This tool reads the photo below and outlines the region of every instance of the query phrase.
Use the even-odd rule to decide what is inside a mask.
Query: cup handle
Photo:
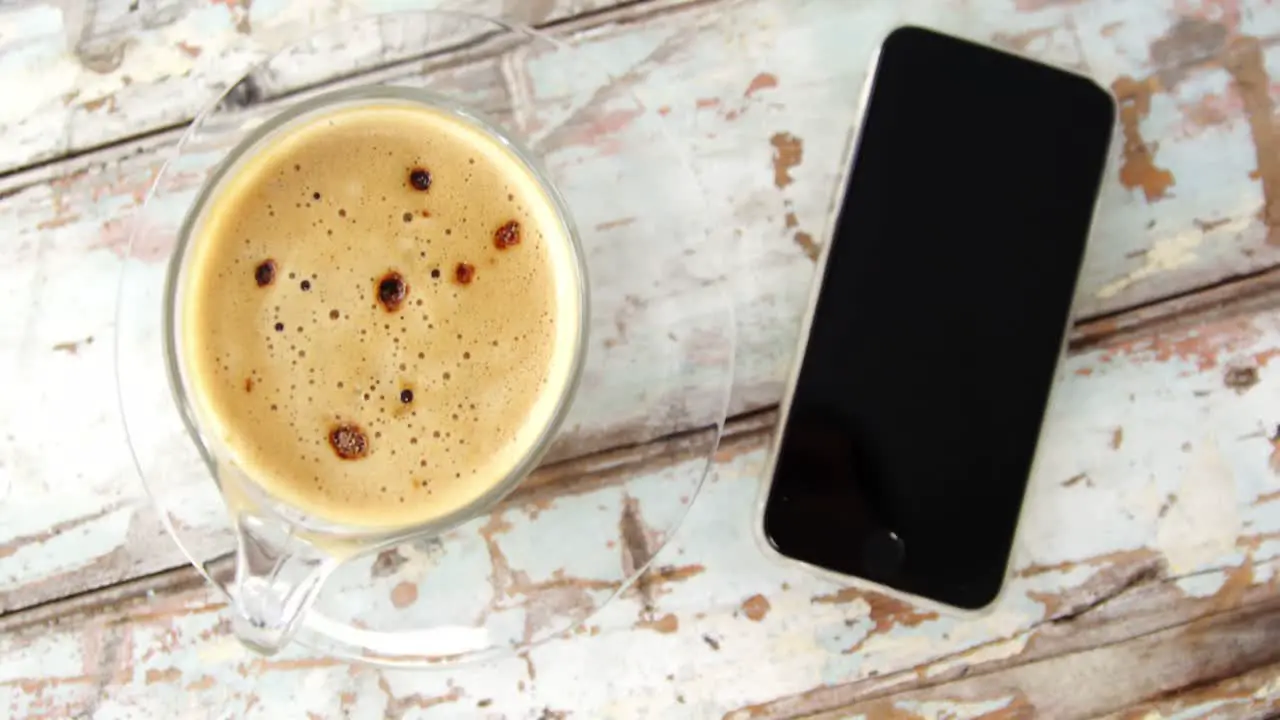
[[[243,511],[236,516],[237,547],[234,584],[232,589],[233,617],[233,632],[244,645],[264,655],[273,655],[292,639],[323,583],[340,561],[297,535],[286,525]]]

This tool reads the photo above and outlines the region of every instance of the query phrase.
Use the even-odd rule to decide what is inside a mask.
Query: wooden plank
[[[1010,663],[1124,640],[1127,632],[1160,632],[1201,614],[1266,602],[1274,596],[1279,522],[1272,436],[1277,385],[1268,367],[1280,339],[1273,295],[1262,291],[1245,312],[1209,313],[1191,325],[1118,321],[1127,334],[1084,343],[1065,369],[1036,481],[1031,528],[1019,549],[1019,574],[997,613],[964,623],[832,587],[760,559],[746,529],[764,449],[729,455],[677,543],[658,562],[669,569],[590,624],[582,636],[542,647],[526,663],[513,660],[455,677],[359,671],[302,653],[259,666],[228,642],[216,599],[203,590],[132,603],[131,610],[16,630],[0,638],[0,704],[14,716],[69,715],[97,707],[107,713],[162,714],[177,708],[226,707],[268,717],[304,709],[328,717],[345,709],[372,714],[491,712],[515,715],[584,707],[588,716],[655,714],[702,717],[746,707],[765,713],[791,706],[815,712],[857,700],[880,677],[899,692],[921,664],[935,681],[954,679],[969,665]],[[0,603],[22,606],[169,566],[177,560],[154,524],[110,435],[116,429],[109,411],[109,302],[74,304],[68,298],[106,298],[118,264],[108,248],[89,247],[120,228],[111,222],[145,180],[94,189],[121,169],[144,177],[155,155],[17,192],[0,207],[15,269],[4,284],[39,299],[29,314],[4,320],[5,369],[24,394],[6,397],[0,499]],[[726,189],[709,216],[743,252],[726,271],[740,322],[743,372],[735,382],[735,408],[759,407],[775,398],[809,271],[800,232],[819,224],[837,169],[819,163],[838,154],[838,141],[821,145],[823,118],[814,110],[793,126],[783,109],[830,107],[835,79],[805,86],[806,74],[876,22],[845,26],[831,9],[812,2],[781,13],[761,2],[744,15],[699,14],[593,36],[602,59],[625,47],[651,54],[634,69],[636,91],[694,148],[708,186]],[[1120,307],[1166,279],[1176,293],[1241,270],[1203,247],[1223,227],[1211,228],[1186,265],[1167,237],[1136,232],[1156,253],[1159,271],[1109,277],[1133,282],[1103,299]],[[625,507],[623,494],[655,477],[654,468],[592,493],[533,495],[494,542],[508,550],[559,507]],[[653,128],[643,117],[622,128],[572,113],[547,145],[583,163],[580,188],[604,172],[612,137]],[[615,338],[613,362],[644,357],[645,338],[671,320],[672,308],[706,308],[715,295],[682,295],[666,285],[626,319],[630,333]],[[647,416],[639,423],[608,415],[575,451],[635,441],[680,425]],[[615,684],[583,684],[578,669],[591,657],[623,657]],[[532,586],[518,587],[523,608],[554,607],[557,597],[536,585],[552,568],[540,568]],[[1174,212],[1166,199],[1154,198],[1150,212],[1185,230],[1196,226]],[[41,221],[88,212],[97,215],[60,235]],[[1162,135],[1154,165],[1132,191],[1142,194],[1171,154]],[[388,595],[422,569],[408,564],[381,579]],[[788,154],[803,139],[803,162],[773,164],[774,136]],[[1080,21],[1047,4],[1019,19]],[[535,69],[532,100],[555,96],[555,82],[540,83]],[[733,52],[736,69],[722,74],[700,72]],[[615,224],[597,237],[652,237]],[[1258,9],[1240,25],[1255,34],[1268,12]],[[52,451],[65,437],[83,438],[75,454]],[[1189,76],[1218,73],[1213,63],[1189,63]],[[1156,96],[1140,131],[1162,112]],[[63,361],[47,373],[33,368],[51,357]],[[1204,152],[1192,149],[1195,168],[1209,165]],[[670,50],[687,39],[695,41],[686,55]],[[255,698],[256,673],[271,677]],[[560,120],[565,111],[548,102],[545,112]],[[628,561],[620,543],[614,568]],[[1095,296],[1109,286],[1088,280]],[[1220,186],[1239,192],[1245,180]],[[601,576],[581,576],[586,588]]]
[[[254,98],[267,98],[350,74],[429,55],[467,37],[477,25],[459,21],[428,24],[402,20],[380,23],[358,20],[370,14],[418,8],[458,11],[503,18],[542,27],[553,27],[575,17],[643,3],[632,0],[548,0],[537,2],[511,2],[507,0],[424,0],[412,4],[390,0],[357,0],[319,4],[296,0],[275,3],[174,1],[88,0],[84,2],[34,3],[0,9],[0,91],[7,100],[0,110],[0,174],[189,122],[199,111],[270,54],[336,22],[350,29],[339,38],[306,44],[255,76]]]
[[[1242,694],[1237,682],[1196,694],[1199,703],[1180,711],[1179,718],[1209,711],[1226,718],[1222,705],[1231,700],[1245,700],[1232,708],[1229,717],[1267,717],[1269,710],[1280,709],[1280,685],[1271,685],[1279,677],[1275,663],[1280,656],[1280,601],[1274,600],[1258,608],[1199,619],[1177,627],[1117,643],[1017,666],[990,674],[971,674],[961,680],[855,704],[815,716],[824,720],[839,718],[892,718],[896,720],[923,720],[942,716],[957,718],[1091,718],[1120,711],[1128,718],[1161,718],[1148,701],[1179,694],[1182,689],[1262,668],[1271,675],[1267,682]]]
[[[1087,261],[1077,310],[1085,315],[1112,311],[1275,265],[1277,252],[1265,219],[1265,184],[1253,170],[1259,155],[1253,136],[1270,137],[1260,124],[1256,134],[1249,118],[1265,115],[1250,109],[1266,101],[1249,88],[1265,87],[1268,63],[1274,64],[1280,11],[1265,5],[1245,13],[1192,10],[1174,1],[1134,8],[1098,0],[1072,4],[1028,3],[1010,15],[995,0],[966,10],[924,14],[886,2],[826,7],[821,0],[810,0],[787,14],[784,26],[768,20],[767,2],[746,3],[729,14],[692,5],[676,20],[646,19],[642,28],[620,28],[631,38],[714,19],[726,37],[744,37],[744,52],[730,54],[721,39],[675,57],[659,74],[637,66],[636,74],[661,75],[662,83],[637,77],[643,96],[662,111],[703,162],[723,162],[751,147],[742,164],[761,167],[758,154],[770,155],[772,137],[800,139],[800,167],[785,174],[784,188],[769,188],[774,174],[744,173],[752,182],[726,195],[728,227],[741,229],[750,242],[780,234],[812,253],[822,237],[829,177],[847,131],[831,117],[851,117],[863,66],[878,36],[897,21],[921,20],[1094,74],[1125,98],[1124,128],[1112,178],[1104,194],[1096,241]],[[95,141],[95,146],[158,130],[190,117],[199,104],[164,86],[153,95],[118,102],[115,111],[130,118],[116,134]],[[253,83],[255,102],[326,76],[324,68],[340,63],[331,73],[351,72],[347,53],[324,53],[283,63]],[[638,21],[672,3],[650,2],[563,26],[587,28],[611,19]],[[44,121],[33,140],[17,133],[0,134],[0,142],[24,144],[49,141],[47,129],[72,123],[65,119]],[[393,63],[374,74],[381,81],[415,74],[420,67]],[[193,69],[183,88],[224,87],[226,77],[206,81]],[[29,97],[43,97],[55,84],[30,80],[18,72]],[[372,54],[394,60],[398,51],[377,45],[381,40],[358,44]],[[170,107],[186,107],[165,124],[144,117]],[[191,21],[184,32],[210,34],[222,26],[209,19],[209,27]],[[742,99],[746,91],[768,101],[751,114]],[[755,201],[755,227],[745,227],[742,205]],[[96,161],[85,157],[58,170],[70,174]],[[78,133],[112,123],[73,123]],[[147,83],[133,79],[128,88],[141,88]],[[119,150],[108,149],[103,158],[117,157]],[[716,73],[697,72],[704,67],[722,68]],[[281,10],[281,23],[294,17]]]
[[[1280,663],[1265,666],[1236,676],[1191,687],[1182,691],[1169,693],[1113,715],[1105,720],[1132,720],[1176,717],[1187,720],[1203,718],[1232,718],[1266,720],[1280,714]]]
[[[1081,667],[1082,658],[1131,659],[1111,674],[1106,693],[1153,666],[1182,668],[1180,677],[1164,672],[1123,702],[1160,701],[1151,695],[1190,677],[1178,658],[1206,658],[1200,677],[1263,664],[1280,646],[1275,641],[1278,557],[1200,569],[1158,578],[1150,551],[1125,551],[1053,566],[1022,565],[1000,606],[984,618],[941,617],[873,594],[847,591],[793,566],[774,564],[756,551],[748,521],[765,452],[763,434],[747,435],[719,458],[715,473],[681,533],[657,557],[649,579],[592,618],[577,633],[547,642],[526,655],[436,672],[373,670],[295,648],[267,661],[246,652],[231,638],[221,597],[196,583],[163,580],[38,617],[25,612],[0,621],[0,707],[15,717],[62,717],[97,713],[146,716],[216,708],[239,717],[277,717],[283,714],[370,717],[488,714],[504,717],[538,717],[544,708],[578,717],[803,717],[868,698],[908,697],[973,677],[1008,677],[1020,667]],[[379,576],[365,567],[361,585],[390,596],[401,581],[421,582],[420,600],[429,593],[431,575],[407,562]],[[515,550],[533,513],[547,522],[571,498],[507,512],[512,527],[493,538],[507,550]],[[557,607],[563,588],[543,585],[517,597],[527,611]],[[633,492],[676,465],[631,474]],[[587,504],[608,504],[617,487],[591,492]],[[386,616],[413,610],[390,606],[373,610]],[[1267,540],[1242,537],[1240,547],[1264,546]],[[593,577],[570,578],[565,582],[589,587]],[[1221,652],[1228,637],[1239,643],[1232,653]],[[597,672],[606,672],[608,681],[583,682]],[[1145,647],[1146,664],[1130,660]]]
[[[873,2],[841,12],[821,1],[786,6],[760,0],[737,5],[731,13],[700,7],[588,33],[578,51],[625,79],[649,111],[618,125],[618,115],[564,106],[561,68],[534,54],[522,66],[498,68],[483,61],[453,70],[461,77],[485,80],[471,88],[476,98],[530,127],[544,124],[538,140],[575,203],[586,241],[599,249],[600,301],[594,332],[601,369],[561,453],[567,457],[680,431],[719,399],[712,372],[696,387],[670,387],[671,374],[644,374],[669,367],[671,326],[681,326],[685,357],[712,367],[726,359],[710,350],[735,341],[737,358],[730,408],[735,412],[769,406],[780,393],[813,267],[798,233],[820,234],[844,136],[832,130],[833,107],[852,112],[862,66],[830,61],[869,52],[879,30],[902,17]],[[125,227],[122,215],[135,208],[162,155],[149,145],[145,153],[17,191],[0,201],[0,279],[21,298],[0,327],[0,356],[16,390],[1,397],[0,478],[0,609],[13,609],[171,567],[180,560],[156,526],[121,443],[112,390],[112,305]],[[1093,546],[1079,547],[1048,537],[1035,546],[1046,564],[1150,545],[1157,525],[1147,512],[1150,498],[1174,493],[1189,460],[1233,468],[1241,499],[1268,493],[1272,476],[1259,462],[1272,418],[1263,400],[1276,392],[1264,365],[1276,343],[1271,311],[1202,329],[1208,339],[1145,332],[1119,351],[1092,350],[1078,357],[1063,386],[1062,439],[1049,441],[1050,466],[1065,479],[1151,466],[1148,484],[1091,487],[1069,503],[1087,514],[1134,502],[1142,511],[1120,522],[1121,532],[1092,534]],[[703,187],[715,189],[708,203],[660,218],[629,219],[617,193],[599,194],[602,181],[628,165],[618,143],[661,148],[664,134],[691,148]],[[980,36],[1032,23],[1066,22],[1061,8],[1011,16],[976,13],[939,19]],[[1185,204],[1124,202],[1110,216],[1139,228],[1153,212],[1168,226],[1195,226],[1179,216]],[[1223,389],[1225,366],[1239,362],[1258,363],[1262,383],[1243,394]],[[217,517],[193,518],[200,553],[214,556],[227,548]],[[1216,437],[1205,416],[1248,418],[1247,441]],[[1124,417],[1137,426],[1150,415],[1161,421],[1146,432],[1130,429],[1122,451],[1110,452],[1111,435]],[[789,138],[803,138],[803,156],[775,157],[775,138],[789,149]],[[122,350],[125,363],[145,362],[147,347],[128,340]],[[1248,22],[1252,32],[1274,12],[1261,7]],[[737,337],[719,331],[730,311],[736,318]],[[1081,306],[1102,287],[1087,280]],[[78,438],[78,452],[64,452],[66,437]],[[688,228],[713,226],[709,241]],[[1210,168],[1209,151],[1188,151]],[[649,178],[639,174],[627,181],[651,187]],[[632,272],[636,266],[660,272],[657,277]],[[720,265],[712,273],[690,257]],[[1243,181],[1226,184],[1247,195]],[[143,262],[141,272],[161,272]]]
[[[740,707],[725,714],[726,720],[808,717],[823,713],[839,718],[888,711],[901,700],[903,717],[929,699],[955,701],[949,710],[961,716],[998,713],[1013,703],[1012,717],[1026,717],[1026,698],[1012,697],[1005,680],[1029,668],[1058,666],[1068,678],[1067,668],[1077,663],[1090,667],[1089,654],[1116,648],[1123,654],[1156,637],[1151,655],[1164,664],[1149,661],[1109,671],[1113,682],[1091,682],[1082,677],[1068,684],[1082,695],[1073,712],[1050,712],[1061,698],[1050,688],[1038,688],[1045,705],[1035,704],[1042,717],[1094,716],[1113,709],[1168,700],[1176,693],[1270,661],[1267,653],[1275,651],[1274,639],[1261,633],[1251,651],[1220,653],[1216,659],[1241,663],[1233,669],[1211,664],[1207,655],[1203,667],[1178,666],[1188,658],[1196,659],[1197,623],[1238,622],[1261,632],[1277,613],[1275,572],[1280,565],[1274,558],[1263,563],[1223,569],[1230,580],[1223,582],[1219,571],[1197,572],[1174,578],[1156,578],[1131,556],[1114,562],[1077,589],[1104,590],[1065,613],[1051,612],[1046,618],[1000,638],[952,652],[939,652],[925,661],[885,672],[877,670],[842,679],[829,678],[807,690]],[[903,618],[903,609],[896,608],[897,615],[882,610],[885,616]],[[1271,580],[1256,583],[1258,570]],[[1085,711],[1079,708],[1090,702],[1102,702]],[[1128,568],[1118,576],[1113,571]]]

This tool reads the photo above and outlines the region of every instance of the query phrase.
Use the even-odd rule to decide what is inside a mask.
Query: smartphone
[[[759,518],[762,537],[776,553],[842,577],[950,608],[978,611],[996,600],[1003,586],[1045,410],[1065,343],[1071,305],[1110,150],[1116,114],[1115,100],[1105,89],[1083,76],[921,27],[895,29],[881,45],[872,71],[835,225],[824,251],[792,379],[783,406]]]

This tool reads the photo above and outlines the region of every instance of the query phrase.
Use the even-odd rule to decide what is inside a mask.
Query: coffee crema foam
[[[258,143],[224,178],[193,225],[191,254],[179,292],[181,353],[196,412],[247,477],[281,500],[324,520],[363,527],[398,527],[428,522],[468,506],[510,475],[539,442],[571,380],[582,313],[575,255],[557,208],[525,164],[494,137],[460,117],[420,104],[383,100],[328,109],[292,122]]]

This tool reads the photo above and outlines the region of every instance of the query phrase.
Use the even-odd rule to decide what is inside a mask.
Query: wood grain
[[[750,539],[749,510],[764,448],[746,437],[720,458],[713,480],[676,542],[660,553],[647,580],[567,637],[552,640],[526,655],[441,672],[374,671],[296,649],[267,661],[245,652],[230,636],[221,599],[204,586],[181,581],[90,602],[26,624],[7,624],[0,635],[0,706],[16,717],[60,717],[113,710],[138,714],[231,712],[240,717],[270,717],[289,712],[381,717],[435,698],[444,717],[484,710],[503,717],[538,717],[545,707],[574,717],[793,717],[903,699],[906,709],[936,708],[958,712],[980,700],[1001,700],[1022,681],[1049,717],[1068,717],[1172,700],[1162,693],[1267,664],[1278,648],[1274,639],[1277,558],[1241,566],[1208,567],[1178,576],[1129,580],[1150,562],[1150,552],[1084,559],[1070,567],[1023,566],[994,615],[973,620],[913,614],[886,597],[844,590],[794,567],[773,564],[758,553]],[[1102,694],[1077,693],[1071,704],[1051,705],[1053,671],[1071,672],[1079,687],[1093,667],[1117,678],[1125,666],[1134,684],[1101,682]],[[608,683],[580,682],[605,657],[611,658]],[[1263,683],[1250,689],[1260,704],[1273,702],[1278,690]]]
[[[1271,664],[1233,677],[1217,680],[1208,680],[1181,690],[1175,690],[1111,715],[1107,720],[1133,720],[1149,717],[1212,718],[1230,717],[1263,720],[1275,717],[1280,711],[1280,664]]]
[[[550,0],[534,2],[495,0],[425,0],[409,3],[386,0],[358,0],[319,4],[300,2],[271,3],[135,2],[128,0],[90,0],[85,2],[35,3],[0,11],[0,90],[10,100],[0,113],[0,174],[184,124],[268,55],[297,43],[317,29],[344,22],[352,29],[338,41],[304,44],[254,78],[250,93],[254,99],[276,97],[298,88],[397,63],[407,63],[449,50],[454,39],[447,18],[435,23],[360,23],[361,16],[416,8],[474,13],[552,29],[576,18],[586,27],[634,15],[646,3],[626,0]],[[616,19],[608,13],[617,7],[623,10]],[[245,88],[232,99],[243,101]],[[627,5],[641,6],[629,14]]]
[[[66,47],[64,22],[40,7],[0,10],[0,87],[30,105],[0,111],[0,157],[10,171],[0,189],[0,286],[13,301],[0,328],[0,585],[0,705],[14,717],[89,714],[399,715],[616,716],[786,716],[870,709],[975,713],[1034,705],[1051,713],[1170,712],[1264,713],[1274,706],[1276,559],[1280,554],[1280,451],[1275,434],[1280,381],[1269,364],[1280,351],[1280,296],[1275,292],[1270,77],[1280,10],[1270,5],[1074,2],[977,2],[951,6],[749,0],[739,3],[552,4],[545,21],[574,45],[579,67],[613,73],[627,92],[566,104],[564,66],[535,52],[510,65],[483,54],[421,58],[404,42],[299,56],[240,95],[246,117],[280,108],[277,98],[355,68],[362,74],[339,82],[455,82],[474,103],[529,131],[569,193],[606,291],[594,329],[599,372],[553,466],[508,507],[473,558],[488,570],[496,613],[571,613],[579,602],[595,603],[653,554],[642,519],[660,511],[660,484],[697,468],[687,432],[721,398],[736,414],[770,407],[779,397],[849,129],[866,59],[885,28],[915,19],[1095,73],[1121,97],[1121,137],[1076,307],[1085,318],[1053,399],[1009,592],[993,614],[966,622],[837,587],[762,559],[750,526],[768,421],[745,430],[723,454],[688,522],[645,580],[579,632],[516,658],[445,675],[356,669],[301,651],[271,662],[244,656],[228,637],[219,598],[184,575],[138,580],[182,563],[155,519],[127,460],[112,402],[113,299],[127,221],[184,123],[210,92],[253,60],[238,38],[288,27],[301,4],[183,5],[151,31],[100,3],[66,78],[30,68]],[[706,203],[674,203],[663,218],[639,217],[604,187],[647,182],[626,147],[687,148]],[[526,536],[554,522],[584,521],[600,511],[612,525],[591,544],[598,568],[548,568],[518,554]],[[377,611],[391,625],[438,592],[416,557],[362,566],[347,581],[386,591]],[[1092,665],[1131,673],[1135,688],[1068,697],[1051,680],[1056,672],[1091,678]],[[737,357],[732,386],[696,372],[687,387],[669,384],[671,326],[689,368],[720,366],[730,342]],[[217,513],[184,517],[201,556],[214,557],[229,547]],[[582,668],[616,657],[609,683],[582,683]],[[146,362],[144,340],[125,337],[123,362]],[[91,591],[134,578],[110,598]],[[208,167],[193,167],[183,181],[192,189]],[[111,39],[129,38],[115,63]]]
[[[1005,710],[1013,717],[1095,717],[1111,711],[1169,700],[1183,691],[1250,671],[1271,662],[1276,607],[1273,584],[1239,586],[1199,598],[1182,590],[1202,576],[1197,573],[1177,579],[1146,579],[1129,586],[1113,586],[1106,599],[1082,612],[1036,623],[1021,633],[893,673],[873,675],[842,683],[831,683],[803,692],[727,712],[726,719],[805,717],[930,717],[950,712],[960,717],[1000,717]],[[1280,689],[1272,687],[1257,694],[1265,702],[1277,701]],[[1203,646],[1199,644],[1223,624],[1230,630]],[[1056,687],[1044,681],[1057,673],[1065,682]],[[1255,643],[1239,645],[1237,635],[1248,635]],[[1113,662],[1135,665],[1123,671],[1109,664]],[[1133,653],[1145,660],[1134,664]],[[1102,681],[1108,675],[1117,682]],[[1095,669],[1104,675],[1090,676]]]
[[[732,413],[770,406],[779,396],[812,271],[807,249],[794,244],[797,231],[820,234],[846,133],[821,108],[852,108],[862,69],[852,58],[869,52],[881,27],[903,18],[874,3],[838,13],[822,2],[799,3],[782,13],[769,2],[746,2],[727,12],[695,5],[583,35],[579,50],[623,78],[648,111],[619,124],[623,115],[561,108],[556,66],[534,56],[523,67],[499,68],[484,60],[454,69],[455,77],[484,80],[471,90],[479,100],[532,126],[541,119],[547,128],[538,138],[567,191],[598,200],[575,205],[588,242],[597,244],[602,302],[593,331],[600,342],[597,384],[561,450],[563,458],[676,433],[719,400],[717,387],[674,388],[668,375],[644,375],[652,367],[668,368],[670,326],[684,322],[686,357],[724,363],[705,351],[726,345],[724,314],[736,316],[736,367],[729,401]],[[62,166],[72,175],[24,187],[0,201],[0,227],[11,240],[4,244],[4,286],[26,301],[3,327],[5,355],[17,392],[6,395],[1,449],[7,468],[0,559],[0,607],[12,609],[169,567],[178,561],[153,520],[122,447],[111,395],[112,298],[127,213],[136,207],[166,148],[162,142],[98,168],[89,154]],[[707,207],[663,220],[678,233],[654,233],[654,220],[636,221],[596,192],[600,178],[616,172],[620,141],[634,142],[662,131],[691,150],[702,187],[713,188]],[[1251,347],[1256,358],[1266,358],[1273,340],[1248,320],[1226,325],[1206,359],[1194,339],[1170,347],[1161,335],[1145,336],[1123,352],[1154,357],[1163,382],[1202,382],[1179,374],[1187,357],[1205,372],[1252,358],[1237,348]],[[1200,195],[1177,204],[1137,202],[1113,179],[1093,257],[1129,242],[1148,247],[1159,239],[1145,225],[1200,231],[1183,213]],[[1062,11],[1007,17],[974,12],[937,17],[938,23],[982,37],[1036,23],[1066,24]],[[1124,382],[1093,390],[1075,423],[1150,409],[1124,410],[1134,387],[1155,388],[1137,377],[1147,359],[1127,370]],[[216,517],[192,518],[201,554],[216,555],[227,547]],[[1197,255],[1183,294],[1208,277],[1236,272],[1208,255]],[[1171,407],[1178,416],[1218,412],[1198,385],[1183,392],[1193,401]],[[1150,526],[1099,542],[1098,552],[1149,542]],[[1210,169],[1187,180],[1212,176],[1218,155],[1196,149],[1201,136],[1192,134],[1184,151]],[[1087,315],[1104,284],[1099,277],[1086,275],[1079,305]],[[1167,458],[1150,485],[1165,493],[1182,466]],[[1070,64],[1070,47],[1028,41],[1028,49]],[[1082,482],[1082,508],[1114,501],[1113,494]],[[1249,444],[1228,449],[1227,464],[1249,467],[1255,452]],[[413,81],[415,69],[396,66],[377,71],[379,79]],[[690,273],[688,257],[716,258],[716,273]],[[1226,187],[1247,198],[1251,181],[1244,177],[1214,186],[1218,198]],[[635,277],[636,256],[627,246],[646,249],[641,268],[681,272]],[[1137,39],[1115,33],[1086,41],[1086,50]],[[1271,419],[1259,408],[1242,434],[1263,432]],[[1252,15],[1250,31],[1262,32],[1274,11],[1262,7]],[[1179,441],[1161,447],[1163,454],[1199,440],[1164,425]],[[1072,372],[1103,373],[1115,352],[1092,355],[1098,364]],[[148,351],[129,340],[123,348],[126,365]],[[81,453],[58,452],[65,437],[80,438]],[[1115,22],[1137,23],[1151,18],[1135,9]],[[1191,66],[1187,77],[1214,72],[1211,63]],[[688,229],[702,225],[713,227],[709,241]],[[1270,392],[1265,384],[1241,397],[1245,400]],[[62,485],[73,479],[79,491],[67,498]],[[790,181],[777,188],[779,162]],[[268,112],[275,106],[265,102],[245,112]],[[1107,231],[1107,221],[1138,230]],[[1065,480],[1088,470],[1077,467],[1062,474]],[[1146,61],[1118,60],[1148,71]],[[773,140],[780,132],[791,138],[779,147]],[[1054,452],[1067,455],[1073,437]],[[42,408],[34,419],[19,410]],[[1185,140],[1162,141],[1166,150]]]
[[[972,673],[958,680],[848,706],[813,717],[825,719],[859,716],[908,720],[935,718],[947,713],[950,717],[1089,718],[1119,712],[1130,718],[1144,717],[1180,695],[1195,695],[1184,699],[1180,717],[1188,717],[1198,710],[1222,712],[1221,701],[1244,699],[1230,713],[1232,717],[1246,716],[1265,717],[1280,706],[1280,689],[1269,685],[1277,679],[1275,661],[1280,655],[1280,602],[1272,601],[1260,606],[1194,620],[1186,624],[1124,641],[1022,664],[992,673]],[[1196,693],[1195,686],[1259,670],[1270,675],[1267,681],[1242,693],[1240,680],[1227,681],[1227,687]]]

